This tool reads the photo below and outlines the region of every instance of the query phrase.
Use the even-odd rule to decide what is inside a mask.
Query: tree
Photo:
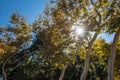
[[[120,33],[120,26],[119,28],[120,24],[118,22],[118,27],[119,27],[116,33],[112,44],[111,49],[110,55],[108,63],[108,80],[114,80],[114,66],[116,53],[116,49],[117,43],[119,39]]]
[[[22,49],[21,47],[27,42],[31,39],[30,30],[30,26],[26,24],[24,18],[19,15],[18,13],[14,13],[11,17],[11,25],[7,27],[2,27],[1,34],[2,35],[1,40],[1,47],[4,47],[0,49],[3,49],[4,53],[3,51],[4,55],[3,53],[3,59],[5,59],[3,62],[2,70],[3,76],[4,74],[4,79],[7,80],[7,73],[5,71],[6,65],[16,54],[20,49]],[[24,30],[25,28],[25,32]]]
[[[50,4],[48,4],[46,10],[45,10],[43,15],[38,18],[32,25],[27,24],[25,21],[24,17],[20,16],[18,13],[14,13],[11,17],[11,22],[10,26],[1,28],[0,30],[0,34],[2,34],[2,37],[0,37],[0,54],[5,57],[1,58],[0,59],[4,62],[2,62],[3,66],[3,73],[6,79],[15,79],[13,75],[17,76],[15,78],[17,79],[24,74],[23,80],[25,79],[29,80],[30,79],[38,80],[42,79],[46,80],[48,79],[52,80],[57,79],[61,80],[66,79],[73,79],[79,80],[79,78],[82,80],[90,79],[94,79],[99,76],[102,80],[101,76],[103,75],[105,76],[107,71],[106,70],[106,66],[109,50],[108,50],[110,45],[105,42],[104,40],[98,39],[97,38],[98,35],[104,31],[105,33],[105,31],[109,33],[116,33],[114,40],[112,44],[110,57],[109,60],[108,72],[112,78],[110,79],[113,79],[113,68],[115,57],[115,49],[118,45],[117,42],[119,38],[120,31],[119,26],[119,12],[118,7],[119,1],[103,0],[102,1],[98,0],[82,0],[84,1],[78,0],[51,0]],[[77,40],[75,38],[76,35],[72,36],[71,35],[75,30],[70,29],[75,25],[80,25],[79,27],[87,26],[85,28],[85,32],[83,36],[77,36]],[[20,70],[24,73],[21,75],[19,71]],[[11,63],[13,63],[11,67],[9,67]],[[5,68],[7,64],[8,66],[9,64],[8,68]],[[98,72],[102,72],[103,74],[98,73]],[[31,39],[31,33],[33,37]],[[74,71],[70,69],[74,69],[76,71]],[[8,78],[7,77],[7,76],[9,72],[9,74]],[[71,75],[73,76],[69,76],[69,74]],[[30,45],[28,44],[31,43]],[[61,70],[61,75],[60,73]]]
[[[116,18],[111,16],[112,14],[113,13],[109,14],[109,11],[110,13],[112,7],[111,7],[114,2],[110,1],[92,1],[94,0],[85,1],[87,0],[83,1],[76,1],[70,0],[72,1],[66,1],[62,0],[55,3],[57,4],[57,8],[55,9],[53,9],[53,14],[52,18],[56,21],[53,21],[58,25],[60,25],[66,21],[64,20],[69,21],[69,20],[63,18],[65,18],[68,16],[70,18],[70,23],[67,23],[73,25],[73,23],[77,21],[78,20],[79,20],[86,25],[88,29],[86,30],[96,32],[92,39],[89,42],[88,40],[88,44],[86,54],[85,67],[83,71],[83,74],[81,76],[81,80],[85,80],[87,75],[89,63],[90,57],[90,53],[92,49],[92,45],[97,37],[102,28],[105,29],[105,26],[107,26],[107,24],[111,24],[108,22],[110,22],[109,20],[113,18]],[[60,16],[60,17],[55,15],[59,14]],[[71,14],[68,13],[71,12]],[[77,14],[81,13],[80,14],[80,15]],[[72,17],[73,20],[71,20]],[[71,11],[72,8],[72,13]],[[66,17],[64,17],[65,15]],[[107,11],[104,11],[105,10]],[[70,12],[67,12],[68,11]]]

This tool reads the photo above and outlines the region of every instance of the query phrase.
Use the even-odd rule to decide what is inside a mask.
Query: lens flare
[[[71,35],[74,39],[78,40],[79,38],[84,36],[85,30],[84,28],[86,27],[78,25],[73,25],[71,29]]]

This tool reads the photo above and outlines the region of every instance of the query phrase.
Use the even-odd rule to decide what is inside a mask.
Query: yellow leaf
[[[3,55],[5,53],[3,49],[1,47],[0,49],[0,55]]]

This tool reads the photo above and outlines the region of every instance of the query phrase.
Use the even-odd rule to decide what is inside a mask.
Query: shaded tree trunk
[[[65,65],[62,70],[60,75],[59,80],[63,80],[65,73],[65,71],[68,66],[69,65]]]
[[[84,69],[81,76],[80,80],[86,80],[87,75],[89,66],[90,54],[92,47],[92,46],[98,35],[101,28],[100,26],[94,35],[92,39],[89,43],[88,45],[88,49],[86,53],[85,63],[84,64]]]
[[[87,51],[86,56],[85,62],[84,65],[84,69],[82,74],[80,80],[86,80],[87,75],[88,71],[89,64],[90,56],[90,52]]]
[[[114,80],[114,65],[116,54],[116,49],[117,43],[119,39],[120,33],[120,26],[118,30],[116,33],[111,47],[109,60],[108,61],[108,80]]]
[[[4,80],[7,80],[7,73],[5,71],[6,63],[7,65],[8,61],[15,55],[12,55],[8,57],[5,61],[2,66],[2,73],[4,77]]]

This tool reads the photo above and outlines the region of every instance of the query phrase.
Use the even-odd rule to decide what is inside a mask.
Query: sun
[[[84,32],[84,28],[80,27],[77,27],[75,30],[77,36],[83,36]]]
[[[84,36],[85,32],[85,27],[81,25],[73,25],[71,28],[71,35],[73,38],[74,39],[78,40],[79,38]]]

